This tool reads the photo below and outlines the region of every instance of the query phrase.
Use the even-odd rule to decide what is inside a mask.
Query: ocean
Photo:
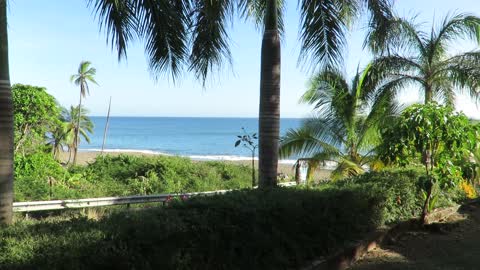
[[[249,133],[258,132],[258,118],[210,118],[178,117],[111,117],[107,137],[105,148],[109,152],[140,152],[157,154],[176,155],[188,157],[197,160],[249,160],[251,153],[243,147],[233,147],[238,135],[242,135],[242,126]],[[90,117],[95,126],[94,132],[90,137],[90,145],[83,140],[80,146],[80,151],[101,151],[106,117]],[[284,118],[281,121],[281,136],[289,129],[299,127],[302,119]],[[293,160],[284,160],[283,163],[291,163]]]

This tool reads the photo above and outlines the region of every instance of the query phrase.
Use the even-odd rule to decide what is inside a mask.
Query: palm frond
[[[140,35],[145,41],[145,50],[149,60],[149,66],[153,76],[156,78],[164,72],[170,73],[173,79],[179,76],[183,66],[187,62],[188,48],[188,25],[190,25],[190,1],[178,0],[138,0],[135,6],[136,17],[139,24],[138,28]]]
[[[241,17],[253,20],[257,28],[262,31],[264,30],[265,17],[267,13],[267,1],[263,0],[241,0],[238,4],[238,8],[240,12]],[[283,37],[285,28],[284,23],[284,16],[286,5],[286,0],[277,0],[277,13],[279,33]]]
[[[136,35],[137,31],[136,26],[138,22],[135,16],[135,7],[132,1],[104,0],[88,0],[88,6],[92,7],[95,14],[100,24],[100,28],[105,30],[107,35],[107,43],[111,43],[112,49],[115,47],[118,53],[118,58],[120,59],[127,56],[126,50],[131,39]]]
[[[301,24],[300,38],[302,43],[301,47],[300,60],[304,62],[308,59],[313,59],[313,68],[342,65],[343,59],[342,55],[346,46],[346,31],[349,23],[356,14],[357,10],[358,1],[351,0],[347,1],[325,0],[320,1],[304,0],[300,0]]]
[[[472,15],[459,13],[461,14],[452,14],[445,17],[443,21],[438,30],[432,32],[431,46],[431,50],[430,57],[440,59],[446,52],[448,43],[458,39],[462,39],[471,40],[480,45],[480,18]]]
[[[197,0],[193,6],[192,23],[192,50],[190,56],[190,65],[189,69],[194,71],[197,78],[205,81],[207,75],[212,69],[216,67],[220,68],[225,58],[230,61],[231,57],[230,51],[228,43],[229,39],[226,27],[232,20],[235,8],[233,0],[215,1],[209,1]]]

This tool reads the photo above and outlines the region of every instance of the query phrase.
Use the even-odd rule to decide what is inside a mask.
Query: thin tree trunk
[[[255,153],[255,148],[252,152],[252,163],[251,161],[252,165],[252,188],[254,187],[256,183],[255,170],[255,165],[254,161]]]
[[[262,42],[261,63],[260,103],[259,118],[259,188],[272,187],[277,185],[278,147],[279,142],[280,108],[280,87],[281,55],[280,40],[278,30],[277,0],[268,0],[265,22],[265,30]]]
[[[109,123],[110,114],[111,106],[111,97],[110,97],[108,110],[107,115],[106,123],[105,126],[103,139],[101,151],[101,154],[103,154],[104,150],[104,148],[107,136],[108,129]]]
[[[12,220],[13,188],[13,154],[14,145],[13,136],[13,106],[12,95],[9,77],[8,44],[7,23],[7,5],[6,0],[0,0],[0,224],[11,224]]]
[[[77,155],[80,140],[79,139],[79,134],[80,126],[81,114],[82,98],[83,86],[81,86],[80,96],[79,101],[78,113],[77,120],[77,126],[75,130],[74,143],[74,150],[73,161],[73,165],[76,165]]]

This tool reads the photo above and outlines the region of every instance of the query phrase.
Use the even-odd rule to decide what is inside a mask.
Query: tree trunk
[[[423,225],[426,224],[427,220],[428,210],[432,194],[433,188],[433,184],[432,184],[427,191],[427,195],[426,199],[424,203],[423,209],[422,211],[421,222]]]
[[[259,115],[259,188],[272,187],[277,186],[278,147],[279,141],[280,103],[280,92],[281,58],[280,37],[279,39],[277,16],[277,0],[268,0],[265,22],[265,30],[262,43],[261,60],[260,106]]]
[[[12,95],[9,77],[8,46],[7,21],[7,5],[6,0],[0,0],[0,224],[11,224],[12,220],[13,188],[13,154],[14,145],[13,136],[13,106]]]
[[[252,152],[252,188],[255,187],[256,182],[255,171],[255,165],[254,161],[255,155],[255,148]]]
[[[426,104],[433,101],[433,91],[431,86],[429,85],[428,84],[425,88],[425,98],[424,103]]]
[[[74,165],[76,165],[77,154],[80,140],[79,139],[80,122],[81,118],[81,114],[82,98],[83,86],[81,86],[80,96],[79,101],[78,113],[77,120],[77,125],[75,130],[74,143],[73,166]]]
[[[103,139],[101,151],[101,154],[103,154],[106,141],[108,129],[109,123],[110,114],[111,104],[111,96],[110,98],[109,105],[108,109],[106,122],[105,126]]]

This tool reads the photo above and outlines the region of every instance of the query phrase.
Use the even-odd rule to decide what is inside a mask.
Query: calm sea
[[[242,147],[234,147],[237,136],[242,134],[242,126],[250,133],[257,132],[258,128],[258,119],[254,118],[194,118],[172,117],[111,117],[105,148],[112,152],[119,151],[139,151],[151,153],[166,154],[185,156],[201,160],[237,160],[248,159],[250,153]],[[95,125],[94,133],[91,137],[91,143],[82,142],[80,149],[86,151],[100,151],[102,144],[106,117],[90,117]],[[281,135],[291,128],[297,128],[301,123],[301,119],[286,118],[281,120]]]

